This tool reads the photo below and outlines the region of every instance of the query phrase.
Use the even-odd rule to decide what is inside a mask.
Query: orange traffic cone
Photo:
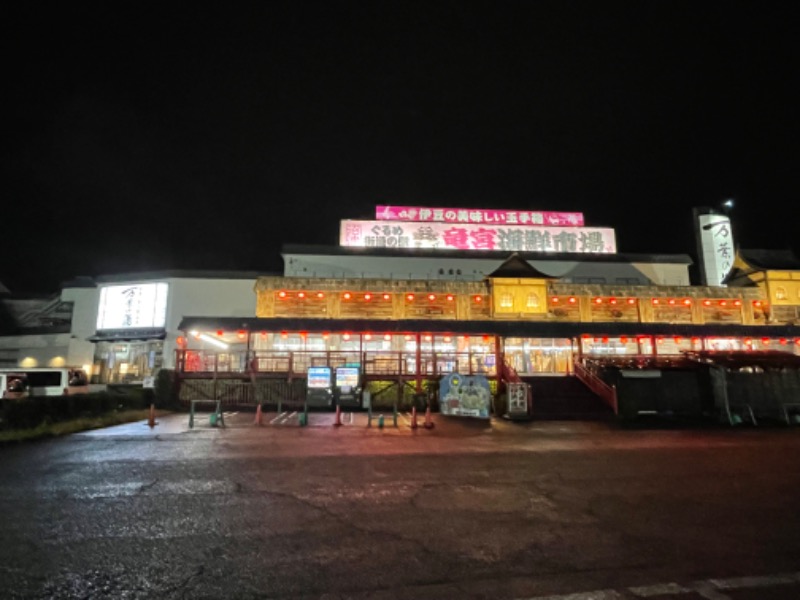
[[[149,413],[148,422],[149,427],[152,428],[156,425],[155,416],[155,411],[154,404],[151,404]]]
[[[424,428],[429,429],[433,428],[434,424],[431,419],[431,412],[430,407],[429,405],[426,409],[424,425]]]
[[[260,402],[257,406],[257,410],[256,411],[254,424],[258,426],[262,426],[262,406]]]
[[[335,421],[334,426],[340,426],[342,425],[341,416],[341,410],[340,406],[336,405],[336,417]]]
[[[411,428],[415,430],[418,426],[417,419],[417,410],[415,405],[413,408],[412,406],[412,415]]]

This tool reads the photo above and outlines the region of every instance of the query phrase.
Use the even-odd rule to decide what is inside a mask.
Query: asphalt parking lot
[[[398,415],[398,426],[368,426],[366,413],[342,414],[338,427],[334,412],[311,412],[308,426],[299,426],[296,416],[264,413],[258,426],[253,412],[227,411],[224,427],[211,427],[207,412],[198,413],[191,429],[187,413],[159,415],[155,428],[141,422],[0,450],[0,579],[6,596],[14,598],[460,598],[591,600],[644,598],[772,600],[800,597],[800,514],[795,505],[800,493],[800,429],[778,428],[619,427],[608,422],[465,420],[433,415],[433,428],[411,427],[410,415]]]

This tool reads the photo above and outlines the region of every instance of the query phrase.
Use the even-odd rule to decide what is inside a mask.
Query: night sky
[[[735,198],[734,226],[742,248],[797,249],[798,79],[798,19],[785,2],[568,2],[429,2],[261,2],[242,8],[164,10],[137,3],[107,3],[84,9],[71,2],[55,13],[35,5],[7,16],[3,151],[3,228],[0,237],[0,281],[15,292],[53,291],[73,276],[167,269],[280,271],[282,243],[338,244],[338,219],[373,217],[375,204],[582,211],[589,225],[615,227],[619,252],[695,253],[691,209]]]

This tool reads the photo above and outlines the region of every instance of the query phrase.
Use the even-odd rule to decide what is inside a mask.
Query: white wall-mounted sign
[[[342,220],[340,232],[340,246],[356,247],[397,248],[423,248],[430,249],[581,253],[616,253],[615,234],[612,228],[522,226],[386,221]]]
[[[168,283],[127,284],[101,287],[97,324],[97,330],[114,329],[165,327],[168,291]]]

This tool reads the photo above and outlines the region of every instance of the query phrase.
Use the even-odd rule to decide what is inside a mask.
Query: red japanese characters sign
[[[531,225],[565,227],[576,227],[584,225],[583,213],[567,212],[554,212],[511,210],[437,208],[378,205],[376,209],[376,219],[394,221],[430,222],[470,224],[511,225]]]
[[[540,252],[616,253],[615,230],[608,228],[515,226],[492,226],[471,224],[430,223],[391,221],[372,221],[342,220],[340,232],[340,246],[356,247],[411,248]]]

